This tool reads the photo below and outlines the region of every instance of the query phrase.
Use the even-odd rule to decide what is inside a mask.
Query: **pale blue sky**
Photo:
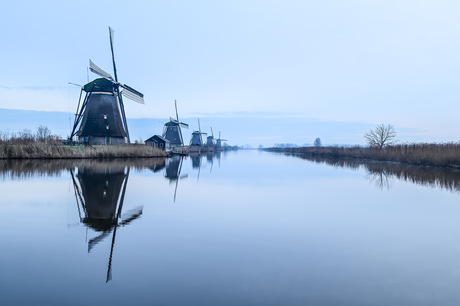
[[[105,70],[112,72],[108,32],[109,24],[115,31],[115,50],[119,79],[145,94],[145,106],[127,100],[125,105],[128,118],[167,118],[174,113],[174,99],[178,100],[181,117],[236,117],[249,113],[252,119],[270,114],[274,126],[278,117],[298,117],[310,121],[338,122],[360,126],[388,123],[395,125],[402,141],[457,141],[460,129],[460,122],[457,118],[460,111],[460,1],[390,0],[275,1],[93,1],[10,1],[3,3],[0,21],[0,108],[74,112],[80,89],[67,85],[67,81],[86,84],[89,58]],[[327,143],[341,143],[340,138],[354,143],[363,143],[362,135],[351,140],[338,128],[336,139],[330,139]],[[272,135],[249,135],[253,137],[268,137]]]

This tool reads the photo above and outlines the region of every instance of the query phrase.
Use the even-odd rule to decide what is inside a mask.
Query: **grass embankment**
[[[44,143],[40,142],[33,143],[21,144],[0,143],[0,159],[85,159],[96,158],[100,159],[121,158],[139,158],[162,157],[167,156],[166,152],[150,146],[144,145],[105,146],[70,146]]]
[[[388,161],[420,165],[447,167],[460,168],[460,143],[448,143],[444,144],[405,144],[388,146],[383,148],[367,147],[338,147],[334,146],[322,147],[279,148],[271,148],[267,151],[307,155],[312,156],[317,156],[336,157]]]

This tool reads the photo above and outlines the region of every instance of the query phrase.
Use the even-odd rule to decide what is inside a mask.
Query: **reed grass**
[[[436,166],[445,167],[460,168],[460,143],[455,143],[451,143],[431,144],[430,143],[408,144],[393,145],[382,148],[370,147],[341,147],[335,146],[313,147],[287,148],[270,148],[269,151],[308,155],[313,156],[343,157],[360,159],[406,163],[410,164]]]
[[[87,159],[101,159],[124,158],[141,158],[162,157],[167,156],[167,153],[151,146],[143,145],[106,146],[68,146],[60,144],[51,144],[43,142],[17,143],[11,143],[5,142],[0,144],[0,159]]]

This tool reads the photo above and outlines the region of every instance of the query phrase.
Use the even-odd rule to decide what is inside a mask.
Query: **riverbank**
[[[383,148],[367,147],[339,147],[335,146],[315,147],[283,148],[270,148],[265,150],[273,152],[297,154],[312,156],[337,157],[383,161],[398,162],[419,165],[460,168],[460,143],[430,144],[423,144],[405,144],[389,146]]]
[[[50,144],[39,142],[23,144],[14,144],[4,143],[0,144],[0,159],[100,159],[123,158],[140,158],[163,157],[169,156],[166,152],[151,146],[143,145],[108,146],[73,146]]]

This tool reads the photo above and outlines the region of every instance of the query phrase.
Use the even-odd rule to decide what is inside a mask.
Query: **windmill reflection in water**
[[[112,235],[111,249],[109,258],[106,282],[111,281],[112,273],[111,274],[113,252],[116,238],[116,232],[118,228],[129,224],[140,217],[143,211],[143,207],[139,207],[122,214],[124,200],[129,173],[129,167],[108,165],[103,164],[80,167],[75,172],[74,168],[70,170],[80,219],[87,227],[92,229],[100,234],[88,241],[88,253],[100,242]]]
[[[166,163],[165,177],[169,180],[170,184],[175,183],[174,200],[175,203],[177,192],[178,184],[180,179],[184,179],[188,177],[188,174],[185,174],[181,175],[182,167],[183,162],[184,158],[183,156],[173,156],[173,157],[169,159],[167,165]]]

